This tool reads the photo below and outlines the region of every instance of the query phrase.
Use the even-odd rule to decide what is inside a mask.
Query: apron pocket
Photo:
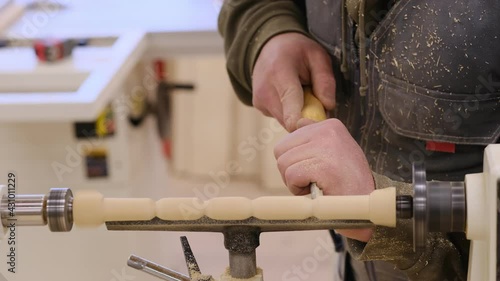
[[[381,72],[380,76],[381,80],[378,91],[379,108],[384,119],[388,126],[399,135],[427,141],[448,142],[457,144],[480,145],[487,145],[491,143],[495,143],[500,135],[500,94],[495,93],[481,94],[463,94],[443,92],[433,89],[429,89],[415,85]]]

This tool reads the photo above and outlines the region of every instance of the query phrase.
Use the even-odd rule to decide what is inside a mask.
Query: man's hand
[[[375,188],[373,177],[367,161],[362,150],[351,136],[345,126],[337,119],[330,119],[305,126],[288,135],[276,146],[274,151],[279,170],[285,183],[292,193],[296,195],[304,195],[309,193],[309,184],[315,182],[323,191],[325,195],[365,195],[371,193]],[[343,230],[338,232],[348,237],[367,242],[372,233],[372,229],[359,229],[357,230]]]
[[[326,51],[315,41],[299,33],[284,33],[276,36],[269,40],[263,48],[255,64],[252,80],[253,94],[253,105],[265,115],[273,117],[279,121],[289,132],[296,130],[298,121],[301,117],[301,110],[303,106],[303,94],[302,85],[312,85],[314,94],[322,103],[325,108],[329,110],[333,109],[335,105],[335,82],[330,59]]]

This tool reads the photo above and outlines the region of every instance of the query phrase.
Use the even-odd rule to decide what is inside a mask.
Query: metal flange
[[[466,227],[466,204],[465,187],[464,182],[442,181],[427,181],[425,168],[423,164],[415,164],[414,162],[413,168],[413,243],[415,252],[420,252],[425,248],[427,237],[429,232],[440,232],[444,233],[453,232],[464,232]]]
[[[67,232],[71,230],[73,225],[73,217],[72,213],[73,205],[73,196],[71,190],[68,188],[52,188],[49,193],[47,199],[47,221],[49,228],[53,232]]]
[[[418,252],[424,249],[426,243],[428,231],[428,205],[427,190],[426,173],[424,165],[421,163],[413,163],[413,209],[413,243],[414,251]]]

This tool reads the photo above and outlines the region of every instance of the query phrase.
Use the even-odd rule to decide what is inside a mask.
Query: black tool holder
[[[195,86],[189,83],[169,83],[165,81],[159,81],[157,88],[156,95],[154,100],[144,100],[143,107],[138,115],[130,115],[129,118],[130,123],[134,126],[140,126],[146,117],[150,114],[155,115],[157,122],[158,133],[161,139],[170,138],[171,134],[171,124],[172,102],[172,94],[177,90],[186,90],[190,91],[194,90]]]

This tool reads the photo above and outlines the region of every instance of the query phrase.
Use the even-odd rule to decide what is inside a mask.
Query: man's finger
[[[326,53],[320,52],[321,53],[316,53],[309,56],[308,66],[309,66],[314,95],[320,100],[326,109],[330,110],[334,109],[335,105],[335,100],[336,84],[331,65],[330,59]]]
[[[280,104],[279,96],[275,93],[270,93],[271,97],[270,98],[270,105],[268,109],[272,116],[273,117],[285,128],[286,128],[283,115],[282,108]]]
[[[307,142],[291,149],[282,154],[277,160],[278,169],[284,177],[286,169],[294,164],[304,160],[304,159],[308,158],[307,155],[312,153],[308,151],[312,148],[308,145],[310,143],[308,142]]]
[[[278,142],[274,149],[274,155],[277,160],[282,155],[287,152],[287,151],[299,146],[308,143],[311,139],[311,137],[307,134],[300,134],[299,136],[295,136],[293,133],[286,136]],[[308,128],[304,128],[302,129],[306,129]]]
[[[297,129],[304,127],[308,125],[314,124],[316,122],[312,120],[307,118],[302,118],[298,120],[297,125]]]
[[[294,164],[287,168],[285,172],[285,176],[286,182],[285,182],[290,191],[295,195],[305,195],[310,193],[309,183],[312,183],[308,173],[304,173],[304,167],[310,166],[312,162],[312,159],[308,159]]]
[[[277,81],[275,87],[279,95],[282,107],[283,120],[285,124],[286,129],[290,132],[295,131],[297,122],[301,117],[301,111],[304,103],[303,98],[303,91],[302,86],[300,82],[298,74],[294,70],[288,69],[285,70],[277,76]]]
[[[252,101],[253,106],[266,116],[269,117],[274,117],[284,128],[285,126],[283,120],[282,108],[278,94],[274,86],[269,83],[259,83],[254,79],[254,91]]]
[[[276,145],[274,149],[274,155],[277,160],[281,155],[294,148],[303,144],[310,142],[315,135],[318,129],[322,126],[323,122],[327,122],[327,120],[319,122],[314,122],[307,126],[303,127],[292,133],[287,135],[280,140]]]

